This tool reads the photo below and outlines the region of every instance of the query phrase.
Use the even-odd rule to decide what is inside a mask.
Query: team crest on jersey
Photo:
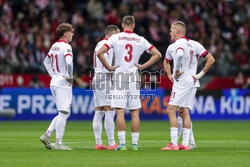
[[[71,49],[67,49],[67,52],[72,52]]]

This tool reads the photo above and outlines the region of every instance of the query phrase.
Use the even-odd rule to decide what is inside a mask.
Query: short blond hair
[[[71,24],[67,23],[63,23],[59,25],[56,30],[56,33],[59,39],[60,38],[64,35],[65,32],[70,31],[74,31],[74,30]]]
[[[181,32],[185,35],[186,31],[186,28],[184,22],[180,21],[175,21],[177,22],[174,22],[170,25],[178,27]]]
[[[130,26],[134,24],[135,24],[135,18],[131,15],[127,15],[123,17],[122,22],[123,25]]]

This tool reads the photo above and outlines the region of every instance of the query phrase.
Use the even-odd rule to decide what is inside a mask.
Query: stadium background
[[[250,43],[250,1],[238,0],[201,1],[195,0],[190,1],[184,0],[177,1],[173,0],[166,1],[162,0],[125,0],[119,1],[113,0],[91,0],[87,1],[75,0],[71,1],[53,0],[37,0],[33,1],[25,0],[0,0],[0,23],[0,85],[1,89],[0,102],[0,112],[4,115],[5,110],[16,113],[13,119],[21,120],[34,119],[51,119],[55,113],[55,104],[51,102],[49,87],[50,78],[43,65],[43,61],[50,47],[57,39],[55,31],[57,26],[64,21],[73,24],[75,31],[74,39],[71,43],[73,49],[75,78],[74,85],[73,113],[70,119],[92,119],[94,111],[92,93],[89,88],[93,73],[93,51],[96,43],[104,37],[104,30],[107,25],[112,24],[120,26],[121,18],[127,14],[135,15],[136,21],[135,32],[143,36],[156,46],[164,56],[167,46],[171,43],[169,32],[172,21],[181,20],[186,23],[187,31],[186,37],[199,41],[213,54],[217,62],[201,81],[201,87],[197,94],[195,109],[191,112],[193,119],[250,119],[249,109],[250,105],[249,91],[250,83],[249,49]],[[143,108],[141,113],[142,119],[165,119],[163,112],[166,107],[172,84],[164,74],[156,73],[163,68],[163,59],[142,73],[142,84],[145,94],[153,94],[145,90],[150,86],[157,90],[156,99],[143,100]],[[140,63],[147,61],[149,56],[142,55]],[[199,71],[204,65],[204,59],[200,59]]]
[[[81,166],[139,166],[190,166],[195,167],[228,166],[247,167],[250,162],[250,123],[250,72],[249,59],[250,33],[250,2],[246,0],[92,0],[73,0],[69,1],[59,0],[0,0],[0,166],[24,167],[44,166],[48,167]],[[93,50],[97,42],[103,38],[106,25],[113,24],[120,26],[121,18],[127,14],[133,14],[136,19],[136,25],[135,32],[144,36],[164,54],[171,41],[169,35],[170,24],[176,20],[183,20],[187,27],[187,37],[199,41],[214,55],[216,62],[212,69],[201,80],[201,87],[196,94],[195,109],[191,112],[194,134],[198,149],[190,151],[164,152],[159,150],[168,143],[170,138],[169,126],[167,121],[167,116],[163,113],[167,106],[172,85],[166,76],[155,72],[163,69],[163,59],[145,71],[142,76],[142,102],[140,139],[139,143],[143,150],[139,152],[131,151],[130,121],[127,121],[127,146],[130,150],[123,152],[116,152],[105,150],[97,151],[93,149],[95,144],[91,121],[94,113],[93,94],[89,87],[93,72]],[[63,22],[68,22],[74,25],[75,31],[74,39],[71,43],[73,50],[75,79],[74,83],[72,113],[67,125],[64,138],[64,144],[71,147],[75,150],[70,152],[48,150],[39,142],[39,138],[46,129],[57,112],[49,87],[50,79],[43,65],[43,61],[51,45],[57,40],[55,32],[57,25]],[[146,62],[149,57],[143,55],[139,63]],[[204,66],[204,60],[200,59],[199,71]],[[107,138],[103,131],[103,143],[107,145]],[[150,84],[154,90],[148,91]],[[143,98],[148,96],[155,98]],[[126,114],[127,120],[130,114]],[[115,134],[116,141],[118,141],[116,133]]]

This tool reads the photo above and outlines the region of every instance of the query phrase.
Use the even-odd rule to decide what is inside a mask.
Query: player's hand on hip
[[[173,75],[168,75],[169,80],[173,82],[174,80]]]
[[[145,67],[144,66],[139,64],[135,64],[136,67],[141,70],[145,69]]]
[[[192,77],[194,81],[195,83],[197,79],[195,76],[194,76],[192,76]]]
[[[181,72],[177,71],[176,70],[174,78],[177,80],[179,77],[179,76],[183,74],[185,72]]]
[[[120,66],[112,66],[107,70],[112,71],[116,71],[114,70]]]
[[[73,79],[68,78],[70,77],[64,76],[63,77],[71,84],[73,84]]]

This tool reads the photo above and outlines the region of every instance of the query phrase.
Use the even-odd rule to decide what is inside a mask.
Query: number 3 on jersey
[[[133,48],[131,44],[127,44],[125,47],[126,50],[128,50],[128,53],[127,51],[128,55],[124,57],[124,58],[126,62],[130,62],[132,59],[132,54]]]

